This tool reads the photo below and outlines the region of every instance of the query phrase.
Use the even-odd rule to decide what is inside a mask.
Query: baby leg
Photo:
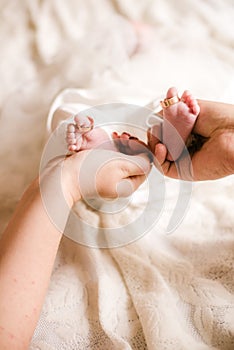
[[[177,160],[181,154],[185,146],[185,144],[192,130],[200,110],[199,106],[196,100],[193,96],[189,91],[185,91],[178,102],[168,106],[163,105],[163,120],[164,118],[162,134],[163,142],[167,148],[168,152],[167,159],[171,161]],[[173,97],[178,95],[176,88],[170,88],[167,93],[166,99],[170,99]]]

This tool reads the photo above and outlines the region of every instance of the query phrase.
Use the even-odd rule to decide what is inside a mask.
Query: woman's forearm
[[[37,179],[28,189],[23,196],[12,219],[5,231],[0,241],[0,350],[28,349],[29,343],[39,317],[49,282],[54,262],[61,238],[62,234],[54,225],[48,215],[42,199]]]
[[[16,211],[0,241],[0,350],[27,350],[38,320],[49,282],[54,262],[59,245],[72,205],[81,198],[81,191],[86,196],[98,195],[108,198],[118,198],[117,186],[123,183],[121,190],[122,196],[129,196],[129,188],[134,191],[142,184],[151,168],[151,164],[147,155],[128,156],[114,151],[102,150],[94,150],[90,155],[90,151],[79,152],[69,157],[51,162],[43,171],[40,178],[40,186],[37,180],[28,188],[20,202]],[[83,174],[87,174],[87,179],[80,180],[80,170],[83,165]],[[90,167],[84,160],[89,155],[88,163],[92,165],[92,174],[89,173]]]

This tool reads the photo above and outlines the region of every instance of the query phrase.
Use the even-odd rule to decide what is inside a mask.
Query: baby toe
[[[119,136],[117,132],[112,132],[112,138],[115,139],[119,139],[120,136]]]
[[[76,145],[69,145],[68,148],[68,150],[72,152],[72,151],[76,151],[77,149]]]
[[[187,103],[191,95],[191,92],[189,90],[185,90],[182,95],[181,98],[181,100],[185,103]]]
[[[85,148],[85,146],[86,140],[84,139],[83,138],[80,134],[76,139],[76,149],[77,151],[81,149],[81,148]]]
[[[89,118],[85,116],[76,115],[74,118],[74,120],[78,129],[81,127],[87,127],[91,126],[91,122]]]
[[[67,129],[67,133],[74,133],[75,131],[75,125],[73,124],[68,124]]]
[[[123,132],[120,136],[120,138],[124,140],[128,140],[129,139],[131,135],[129,133],[125,132]]]
[[[166,98],[162,101],[160,101],[160,103],[164,112],[164,118],[166,114],[170,113],[169,114],[174,111],[174,107],[172,105],[176,104],[179,101],[178,96],[178,92],[176,88],[174,87],[170,87],[172,88],[169,88],[166,94]]]
[[[166,97],[167,98],[171,98],[178,95],[178,92],[176,88],[174,87],[170,87],[167,92]]]
[[[94,119],[92,117],[88,116],[87,117],[90,122],[90,126],[93,126],[94,124]]]
[[[66,141],[68,145],[71,145],[76,144],[76,139],[74,138],[68,138],[67,136]]]
[[[200,109],[199,105],[195,99],[194,100],[192,104],[191,109],[194,115],[197,116],[198,116],[199,112],[200,114]]]
[[[75,138],[75,132],[71,132],[67,131],[66,136],[68,138]]]
[[[192,94],[189,97],[188,95],[187,101],[187,105],[189,108],[191,112],[192,113],[197,116],[199,114],[200,110],[199,106],[197,102],[197,101]]]

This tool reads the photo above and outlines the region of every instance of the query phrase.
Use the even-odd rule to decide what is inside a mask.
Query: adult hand
[[[131,194],[143,183],[151,168],[150,160],[145,153],[134,155],[128,155],[113,151],[100,149],[90,150],[82,151],[65,158],[62,163],[62,184],[63,192],[69,204],[72,205],[82,197],[87,197],[91,198],[99,196],[107,198],[113,198],[129,196]]]
[[[199,181],[200,180],[209,180],[216,179],[230,175],[234,173],[234,105],[209,101],[198,100],[201,109],[192,133],[203,139],[201,147],[189,153],[187,152],[182,153],[181,157],[175,162],[166,160],[167,153],[167,149],[160,141],[158,137],[158,127],[153,127],[148,134],[148,140],[150,148],[155,156],[154,164],[168,177]]]

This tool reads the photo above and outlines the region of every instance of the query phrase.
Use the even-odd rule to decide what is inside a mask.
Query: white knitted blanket
[[[1,57],[0,65],[1,143],[0,153],[2,168],[0,182],[1,210],[1,228],[6,224],[23,190],[38,172],[41,156],[47,136],[46,123],[51,104],[59,93],[66,88],[82,89],[98,103],[107,102],[137,102],[141,105],[163,94],[168,87],[174,85],[180,90],[189,89],[200,98],[226,101],[234,104],[234,33],[233,28],[234,8],[232,0],[191,0],[187,1],[151,0],[74,0],[66,1],[44,0],[0,1]],[[165,231],[174,210],[179,191],[178,182],[171,180],[164,180],[166,191],[164,207],[158,222],[148,233],[134,243],[115,249],[92,249],[75,243],[66,237],[62,241],[41,316],[29,350],[69,350],[84,349],[105,350],[140,349],[161,350],[234,349],[234,274],[233,270],[234,246],[234,219],[233,210],[234,180],[232,176],[221,180],[194,184],[190,202],[183,221],[172,234],[166,236]],[[79,216],[96,226],[116,228],[123,224],[145,206],[145,187],[143,186],[124,213],[112,216],[91,209],[82,201],[78,206]],[[151,28],[142,28],[147,39],[137,38],[131,21],[146,22]],[[71,103],[75,95],[70,95]]]

